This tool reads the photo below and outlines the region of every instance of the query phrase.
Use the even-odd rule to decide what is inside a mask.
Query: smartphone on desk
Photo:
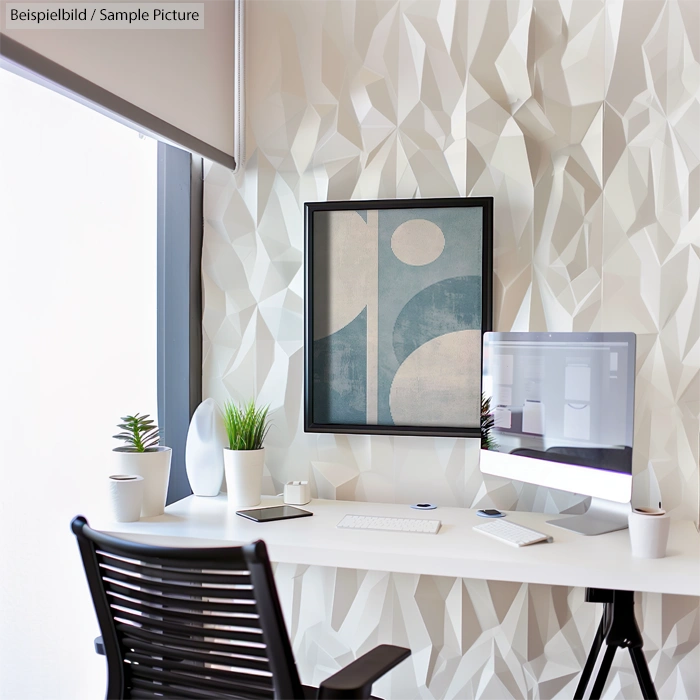
[[[287,505],[276,506],[237,511],[236,514],[245,518],[258,522],[267,522],[286,519],[313,516],[312,512],[307,511]]]

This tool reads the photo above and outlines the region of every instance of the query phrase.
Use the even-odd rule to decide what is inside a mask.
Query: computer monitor
[[[562,518],[548,522],[585,534],[599,534],[626,527],[631,497],[636,335],[632,333],[576,333],[486,332],[483,343],[483,395],[489,399],[493,421],[490,449],[481,451],[481,472],[594,497],[586,515]]]

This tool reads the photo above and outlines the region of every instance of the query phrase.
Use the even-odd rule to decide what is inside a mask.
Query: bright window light
[[[95,513],[106,507],[106,477],[112,472],[111,451],[118,417],[136,411],[157,414],[156,346],[156,233],[157,143],[80,104],[0,68],[0,315],[3,331],[0,346],[0,456],[2,487],[0,491],[0,546],[3,562],[0,575],[0,673],[4,698],[92,700],[105,694],[105,661],[93,653],[92,640],[99,632],[70,524],[73,515]]]

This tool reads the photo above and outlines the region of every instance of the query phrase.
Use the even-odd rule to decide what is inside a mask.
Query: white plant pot
[[[265,452],[264,448],[257,450],[231,450],[227,448],[223,450],[229,507],[239,509],[260,505],[262,489],[262,481]]]
[[[194,495],[211,497],[218,495],[221,489],[224,473],[223,449],[228,443],[225,426],[221,412],[213,399],[209,398],[200,404],[193,414],[188,431],[185,454],[186,472]]]
[[[143,499],[141,511],[141,517],[151,517],[163,514],[164,510],[169,478],[172,451],[170,447],[158,446],[155,451],[139,453],[129,451],[122,447],[116,448],[112,451],[116,454],[117,473],[125,475],[137,475],[142,476],[144,480]]]

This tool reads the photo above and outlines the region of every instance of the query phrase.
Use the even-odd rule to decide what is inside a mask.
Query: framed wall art
[[[415,199],[306,203],[305,212],[305,431],[314,432],[480,437],[482,333],[492,328],[493,198],[469,198]]]

